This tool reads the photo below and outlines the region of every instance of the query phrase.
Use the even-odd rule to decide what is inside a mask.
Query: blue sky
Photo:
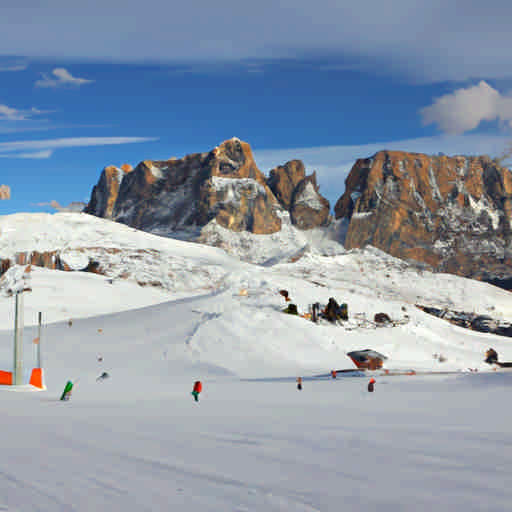
[[[0,201],[0,214],[24,211],[54,211],[45,204],[55,200],[62,205],[87,199],[103,167],[207,151],[234,135],[250,143],[262,172],[291,158],[302,158],[310,171],[316,169],[322,191],[333,203],[343,191],[343,181],[355,158],[368,156],[383,148],[447,154],[501,154],[512,135],[512,79],[508,24],[512,11],[508,2],[492,0],[485,3],[445,1],[416,2],[363,0],[349,7],[331,0],[270,2],[198,1],[184,7],[180,2],[157,0],[142,2],[110,0],[84,2],[49,0],[40,8],[32,2],[6,0],[0,8],[0,183],[10,186],[12,199]]]

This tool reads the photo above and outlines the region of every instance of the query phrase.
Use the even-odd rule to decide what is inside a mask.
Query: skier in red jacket
[[[196,402],[198,402],[198,398],[200,393],[202,390],[202,385],[201,381],[196,381],[194,384],[192,394],[193,395]]]

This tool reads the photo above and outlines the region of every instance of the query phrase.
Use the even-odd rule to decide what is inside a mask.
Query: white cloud
[[[70,72],[63,68],[54,68],[51,73],[53,77],[46,73],[42,73],[42,79],[36,81],[35,84],[37,87],[46,88],[55,88],[65,86],[80,86],[88,83],[92,83],[93,80],[83,78],[73,77]]]
[[[50,111],[43,111],[33,107],[27,110],[16,109],[0,103],[0,121],[24,121],[29,119],[33,116],[47,113]]]
[[[0,72],[17,72],[26,70],[28,68],[28,64],[22,63],[16,63],[12,64],[0,65]]]
[[[456,90],[452,93],[436,98],[433,104],[420,110],[424,125],[435,124],[444,132],[450,134],[461,134],[476,128],[483,121],[492,121],[498,119],[512,126],[512,95],[502,95],[483,80],[477,85]]]
[[[6,158],[27,159],[47,159],[51,157],[53,153],[53,150],[41,150],[43,151],[27,152],[1,153],[0,154],[0,158]]]
[[[6,105],[0,104],[0,120],[22,120],[26,118],[24,114],[21,113],[21,111],[14,108],[9,107]]]
[[[26,158],[41,159],[48,158],[52,155],[54,150],[65,148],[116,145],[149,142],[157,140],[157,138],[149,137],[77,137],[73,138],[48,139],[44,140],[30,140],[6,142],[0,143],[0,158]]]
[[[505,77],[511,75],[510,26],[512,3],[508,0],[465,0],[462,7],[461,0],[360,0],[356,2],[344,2],[333,0],[261,0],[254,2],[231,0],[180,2],[176,0],[107,0],[88,2],[72,2],[61,0],[47,0],[42,8],[25,6],[26,2],[10,2],[2,11],[0,22],[0,51],[5,55],[23,55],[36,57],[97,60],[121,62],[181,62],[193,60],[212,61],[258,58],[275,60],[322,54],[349,58],[371,71],[384,69],[426,81],[461,80],[473,77]],[[169,31],[169,19],[179,21]]]

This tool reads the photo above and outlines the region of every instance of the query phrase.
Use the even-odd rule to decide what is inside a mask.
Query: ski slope
[[[105,233],[128,251],[152,245],[161,258],[184,257],[190,269],[211,267],[219,270],[206,285],[197,286],[193,269],[176,277],[182,287],[141,287],[132,279],[108,281],[108,276],[31,268],[31,292],[25,293],[25,361],[27,370],[33,362],[31,341],[37,334],[37,312],[42,310],[45,321],[41,343],[47,391],[0,389],[4,410],[0,471],[0,509],[24,511],[155,511],[162,510],[259,512],[280,511],[382,510],[507,511],[512,494],[508,481],[512,466],[512,414],[507,406],[512,372],[494,370],[483,362],[485,349],[494,347],[502,360],[512,360],[510,339],[466,330],[421,312],[413,303],[453,307],[506,319],[511,317],[511,294],[492,286],[453,276],[428,274],[375,250],[353,251],[328,257],[308,250],[292,264],[284,254],[282,262],[266,267],[242,263],[217,249],[166,239],[102,224]],[[368,329],[318,324],[280,312],[285,303],[278,290],[286,288],[302,313],[313,302],[326,303],[330,295],[349,305],[349,315],[385,312],[397,319],[409,315],[409,323],[393,328]],[[345,353],[370,347],[387,355],[386,367],[455,373],[430,376],[377,377],[376,392],[366,393],[367,378],[314,379],[313,375],[354,366]],[[0,370],[12,367],[12,296],[0,296]],[[71,402],[57,400],[68,378],[76,382]],[[205,388],[196,404],[190,394],[194,380],[201,379]],[[85,234],[71,215],[80,246]],[[295,377],[304,376],[304,390],[296,390]],[[57,246],[48,227],[47,250]],[[106,381],[95,381],[104,370],[111,375]],[[433,355],[441,353],[447,360],[442,363]],[[97,230],[84,221],[88,232]]]

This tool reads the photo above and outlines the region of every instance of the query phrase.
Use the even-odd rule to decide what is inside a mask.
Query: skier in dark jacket
[[[298,377],[297,380],[297,388],[298,390],[302,390],[302,377]]]
[[[490,348],[485,352],[486,357],[485,362],[489,364],[496,364],[498,361],[498,355],[496,351],[494,349]]]
[[[374,392],[374,386],[375,382],[376,382],[374,378],[371,378],[368,384],[368,392]]]
[[[333,297],[330,297],[328,303],[323,312],[323,314],[327,320],[334,323],[337,320],[338,316],[339,305]]]

